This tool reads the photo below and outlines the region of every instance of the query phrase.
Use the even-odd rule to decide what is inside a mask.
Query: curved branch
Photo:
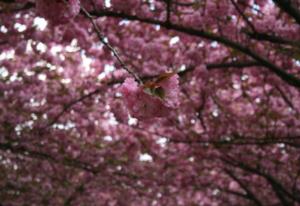
[[[206,66],[208,70],[214,69],[231,68],[241,68],[257,66],[262,66],[262,65],[254,61],[246,61],[244,62],[235,62],[221,63],[217,63],[207,64],[207,66]]]
[[[163,21],[158,20],[149,18],[145,18],[134,15],[127,14],[119,12],[115,12],[106,10],[99,11],[94,11],[90,13],[95,16],[100,17],[107,16],[105,17],[124,18],[133,21],[137,21],[148,24],[159,25],[167,29],[176,31],[180,32],[194,36],[204,38],[211,40],[216,41],[226,46],[228,46],[241,52],[251,57],[263,66],[267,68],[278,76],[284,81],[290,85],[295,87],[300,88],[300,79],[274,64],[264,57],[260,56],[255,52],[237,42],[231,40],[224,37],[219,36],[207,31],[191,28],[176,24],[171,23],[167,23]]]
[[[238,183],[241,188],[246,192],[246,196],[256,204],[254,205],[260,206],[264,205],[261,202],[247,186],[235,175],[234,174],[233,172],[228,169],[224,169],[225,173],[227,173],[234,181]]]
[[[237,4],[234,0],[230,0],[233,5],[237,11],[242,17],[246,23],[247,24],[248,24],[252,31],[255,32],[256,32],[256,30],[254,26],[250,21],[248,18],[238,6]]]
[[[292,4],[291,0],[273,0],[276,4],[279,7],[285,12],[289,15],[296,20],[296,21],[300,26],[300,11],[292,5]]]
[[[300,196],[295,195],[288,191],[284,186],[284,185],[280,183],[276,178],[271,175],[257,168],[255,168],[243,162],[236,160],[233,158],[227,155],[225,158],[221,156],[221,160],[226,163],[233,166],[241,169],[247,172],[255,174],[264,178],[271,186],[276,194],[278,198],[282,203],[282,204],[287,206],[290,205],[290,200],[296,201],[296,202],[300,203]]]
[[[50,121],[44,129],[49,127],[56,123],[63,114],[67,111],[73,106],[78,103],[83,101],[84,100],[89,98],[96,94],[98,94],[100,91],[100,89],[97,89],[95,90],[72,101],[66,105],[64,107],[61,112],[56,115],[52,120],[53,121]]]
[[[123,69],[127,71],[130,75],[132,75],[137,82],[141,84],[143,84],[143,82],[138,75],[131,70],[123,61],[114,47],[109,44],[105,39],[105,38],[102,34],[99,28],[95,22],[93,18],[90,14],[85,8],[81,7],[81,10],[86,18],[88,18],[92,24],[94,29],[96,33],[98,38],[103,45],[104,45],[111,51],[113,55],[117,60],[120,64]]]
[[[288,39],[285,39],[281,37],[267,34],[266,33],[252,32],[254,33],[248,32],[246,31],[245,33],[251,38],[257,40],[265,41],[277,44],[283,44],[291,46],[299,47],[300,49],[300,41],[296,41]]]
[[[86,163],[82,162],[81,161],[69,158],[58,159],[51,155],[43,152],[32,150],[23,146],[18,145],[16,146],[15,147],[13,143],[0,143],[0,150],[5,151],[9,151],[15,154],[23,155],[27,157],[33,158],[35,159],[44,160],[55,163],[56,164],[60,164],[64,165],[68,167],[74,168],[86,171],[95,174],[99,172],[100,172],[100,170],[91,166]]]
[[[298,143],[294,140],[300,140],[300,137],[295,137],[297,138],[260,138],[262,139],[256,138],[243,139],[223,140],[175,140],[177,139],[173,140],[171,138],[170,142],[175,143],[194,144],[213,145],[217,146],[236,145],[244,146],[251,145],[262,146],[278,144],[284,144],[288,145],[292,147],[300,148],[300,143]]]

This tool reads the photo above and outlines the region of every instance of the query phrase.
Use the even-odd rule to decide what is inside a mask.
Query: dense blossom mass
[[[121,88],[121,93],[123,94],[126,105],[129,110],[133,116],[139,118],[140,120],[157,117],[166,117],[171,110],[177,107],[178,101],[178,75],[174,75],[168,79],[156,83],[152,82],[145,86],[139,86],[135,80],[131,78],[126,79],[124,83]]]
[[[294,0],[0,0],[0,206],[38,206],[42,205],[59,206],[175,206],[300,206],[300,11],[300,1]]]
[[[55,24],[66,23],[68,22],[78,14],[80,10],[80,4],[79,0],[71,0],[67,1],[59,0],[36,0],[36,10],[37,14],[44,17],[51,22]]]

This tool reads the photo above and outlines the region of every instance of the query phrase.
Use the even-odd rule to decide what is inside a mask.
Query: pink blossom
[[[126,0],[128,1],[120,0],[112,0],[111,2],[113,6],[114,9],[115,7],[115,9],[123,12],[127,12],[135,8],[139,5],[139,2],[135,0]]]
[[[78,0],[69,0],[68,3],[63,1],[64,0],[37,0],[36,3],[36,9],[38,14],[44,17],[48,20],[55,25],[58,24],[62,24],[67,22],[78,14],[80,10],[80,1]]]
[[[121,92],[124,96],[125,102],[131,115],[137,118],[145,118],[162,117],[167,116],[172,109],[178,106],[178,76],[174,74],[174,76],[158,84],[164,93],[163,98],[157,95],[151,91],[147,91],[147,87],[146,89],[139,85],[131,78],[127,78],[121,87]]]
[[[170,24],[166,24],[167,10],[166,1],[117,0],[24,0],[0,1],[0,169],[1,205],[21,206],[27,203],[31,205],[87,205],[108,206],[125,205],[136,206],[161,205],[172,206],[207,205],[211,206],[246,205],[300,205],[299,193],[300,189],[300,138],[300,88],[299,84],[300,72],[299,52],[300,28],[294,18],[272,1],[263,0],[203,1],[188,0],[170,1]],[[100,42],[90,21],[85,15],[76,16],[79,11],[79,1],[81,6],[92,15],[103,37],[116,50],[126,66],[142,78],[143,83],[134,80],[115,57],[109,48]],[[292,0],[290,4],[299,9],[300,1]],[[171,69],[177,71],[181,77],[174,73],[165,73]],[[275,65],[281,72],[274,72]],[[37,12],[33,12],[32,6],[36,6]],[[249,23],[241,14],[245,14]],[[46,17],[47,23],[41,17]]]

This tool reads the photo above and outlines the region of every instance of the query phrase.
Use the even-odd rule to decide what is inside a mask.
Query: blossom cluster
[[[157,117],[163,117],[168,115],[170,111],[179,106],[178,105],[179,83],[177,73],[171,77],[160,82],[156,83],[149,84],[140,85],[132,78],[127,78],[123,84],[120,89],[127,107],[131,115],[139,119],[145,118],[146,119]]]
[[[53,25],[67,23],[70,19],[74,18],[79,13],[80,9],[80,1],[78,0],[71,0],[67,1],[59,0],[37,0],[36,3],[36,9],[38,14],[50,21]]]

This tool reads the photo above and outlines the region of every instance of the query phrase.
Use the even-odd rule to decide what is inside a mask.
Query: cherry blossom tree
[[[82,0],[0,0],[0,206],[37,206],[41,205],[66,206],[136,206],[160,205],[205,206],[233,205],[280,206],[300,205],[300,2],[295,0]]]

